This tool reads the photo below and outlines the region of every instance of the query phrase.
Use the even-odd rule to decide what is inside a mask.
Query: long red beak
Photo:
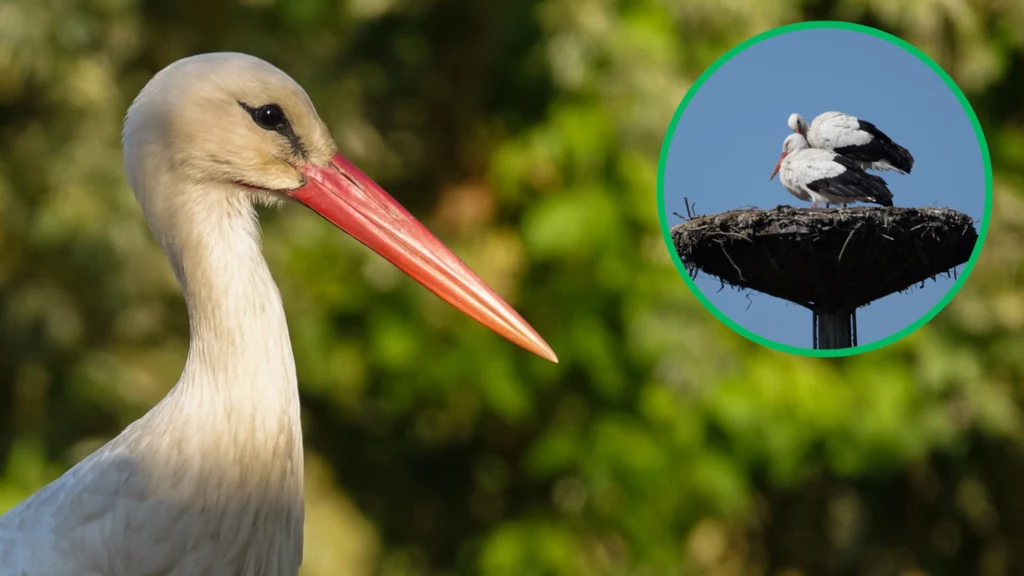
[[[783,160],[786,157],[787,153],[783,152],[780,157],[771,175],[769,180],[771,181],[779,171]]]
[[[428,289],[463,312],[510,341],[552,362],[557,362],[557,356],[536,331],[428,230],[378,185],[339,153],[335,154],[329,164],[323,167],[308,165],[301,169],[308,182],[290,195],[386,259]]]

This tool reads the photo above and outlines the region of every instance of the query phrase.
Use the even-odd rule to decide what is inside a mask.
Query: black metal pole
[[[847,311],[825,311],[814,310],[816,330],[814,341],[816,349],[838,349],[854,347],[856,339],[854,331],[854,314]]]

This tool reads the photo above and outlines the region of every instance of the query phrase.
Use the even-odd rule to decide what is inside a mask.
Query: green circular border
[[[802,356],[824,358],[844,357],[876,350],[898,341],[914,332],[932,319],[952,300],[969,276],[980,255],[988,231],[993,195],[992,171],[990,153],[979,121],[966,97],[951,77],[926,54],[909,43],[889,33],[864,25],[838,21],[809,21],[782,26],[759,34],[736,46],[720,57],[694,82],[677,108],[664,138],[659,161],[657,181],[657,196],[659,219],[663,237],[677,271],[700,302],[719,320],[734,331],[752,341],[774,350]],[[779,343],[759,335],[745,328],[720,311],[702,292],[690,277],[675,249],[667,219],[667,210],[664,200],[664,179],[669,149],[679,121],[688,104],[706,81],[722,66],[736,55],[765,40],[791,32],[810,29],[838,29],[868,34],[897,46],[915,56],[930,68],[943,80],[959,101],[972,124],[978,140],[985,172],[986,190],[985,206],[977,243],[959,278],[940,301],[915,322],[896,333],[872,343],[842,349],[818,350]]]

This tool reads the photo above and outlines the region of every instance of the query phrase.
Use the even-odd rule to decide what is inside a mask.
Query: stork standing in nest
[[[261,252],[255,204],[302,203],[373,250],[445,300],[507,339],[553,362],[557,357],[538,334],[420,223],[340,153],[303,89],[282,71],[257,58],[239,54],[209,54],[184,59],[165,68],[148,83],[129,109],[123,130],[127,179],[183,290],[190,321],[190,346],[181,378],[162,401],[120,435],[0,518],[0,576],[190,576],[194,575],[295,576],[301,563],[303,535],[303,454],[296,371],[281,298]]]
[[[854,202],[871,202],[891,207],[893,195],[882,178],[865,172],[857,162],[835,152],[811,147],[801,134],[791,134],[784,141],[782,153],[771,175],[770,181],[779,173],[781,184],[792,194],[803,201],[812,200],[812,208],[817,208],[818,203],[845,205]]]
[[[831,111],[818,115],[810,125],[798,114],[791,114],[788,120],[789,128],[806,138],[811,147],[826,150],[830,150],[854,160],[863,170],[895,171],[905,175],[910,173],[914,163],[914,158],[908,150],[896,143],[872,123],[841,112]]]

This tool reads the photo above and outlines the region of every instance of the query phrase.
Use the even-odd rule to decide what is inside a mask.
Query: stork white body
[[[872,202],[887,206],[892,206],[892,194],[882,178],[865,173],[857,164],[845,157],[834,152],[810,147],[801,134],[791,134],[784,140],[783,151],[772,177],[777,173],[784,188],[799,199],[812,201],[812,207],[816,207],[818,203],[845,205],[854,202]]]
[[[160,403],[110,442],[0,518],[0,576],[296,576],[301,563],[303,538],[303,456],[296,372],[282,301],[261,251],[254,203],[297,199],[349,233],[445,299],[505,337],[549,359],[556,357],[533,329],[398,204],[340,155],[304,91],[283,72],[259,59],[239,54],[208,54],[179,61],[157,74],[135,100],[125,122],[124,141],[127,178],[183,289],[190,320],[190,347],[181,378]]]
[[[909,151],[897,144],[873,124],[841,112],[831,111],[817,115],[809,126],[799,114],[791,114],[788,120],[788,125],[794,132],[804,135],[811,147],[834,151],[850,158],[865,170],[894,171],[904,174],[911,173],[914,161]]]

